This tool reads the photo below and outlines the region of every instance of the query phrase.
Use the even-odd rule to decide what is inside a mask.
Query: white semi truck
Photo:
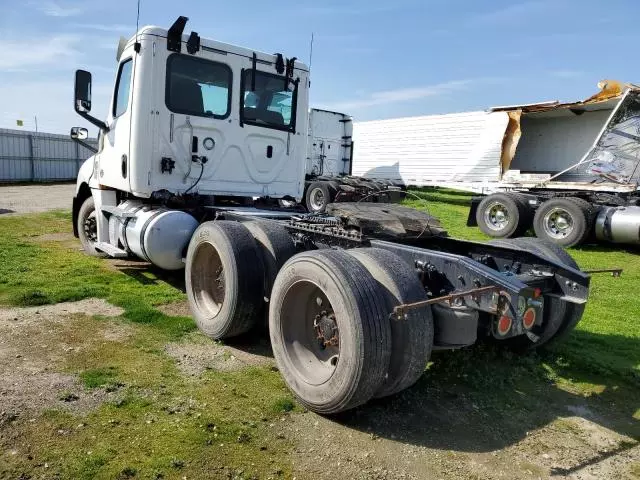
[[[602,81],[600,92],[586,100],[572,103],[549,102],[493,108],[485,112],[473,112],[355,123],[353,137],[356,144],[353,173],[367,178],[392,181],[405,185],[446,187],[487,194],[473,200],[468,225],[478,225],[483,232],[494,237],[516,237],[533,227],[537,236],[566,247],[577,245],[590,239],[631,244],[640,244],[640,88],[613,81]]]
[[[275,362],[288,386],[305,407],[329,415],[360,405],[375,397],[391,395],[413,385],[421,375],[433,349],[462,348],[487,337],[517,352],[525,352],[566,336],[580,320],[587,300],[590,279],[561,248],[533,239],[503,240],[493,245],[450,239],[432,216],[399,206],[349,202],[329,204],[325,214],[301,213],[299,207],[285,208],[283,198],[301,202],[305,189],[308,133],[309,68],[296,60],[200,38],[197,33],[183,34],[187,19],[181,16],[169,29],[145,27],[122,46],[109,113],[104,121],[91,116],[91,73],[81,70],[76,71],[74,107],[77,113],[101,129],[99,150],[81,166],[73,206],[74,229],[88,255],[116,257],[134,256],[168,270],[184,269],[188,304],[200,331],[217,340],[249,332],[267,314]],[[80,142],[87,136],[87,129],[75,127],[70,136]]]

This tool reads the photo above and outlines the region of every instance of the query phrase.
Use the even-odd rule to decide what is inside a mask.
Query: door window
[[[189,115],[220,118],[226,118],[230,115],[232,75],[231,69],[225,64],[190,56],[174,54],[167,60],[167,81],[165,97],[166,104],[170,111]]]
[[[260,71],[248,70],[244,72],[243,83],[242,116],[243,122],[263,127],[291,131],[295,131],[295,112],[297,92],[297,84],[286,77]]]
[[[119,71],[116,83],[116,88],[114,97],[113,114],[114,117],[118,117],[124,113],[128,108],[130,88],[131,83],[132,65],[133,64],[132,59],[128,59],[120,65]]]

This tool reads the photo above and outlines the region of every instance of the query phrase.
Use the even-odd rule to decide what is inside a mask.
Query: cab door
[[[134,49],[130,48],[129,56],[125,50],[118,68],[113,96],[106,122],[108,130],[104,137],[104,146],[99,158],[98,179],[100,184],[125,191],[129,191],[130,129],[133,108],[132,101],[132,90],[133,74],[136,63]]]
[[[245,62],[246,66],[242,73],[240,95],[240,122],[243,128],[243,140],[245,153],[244,166],[251,181],[260,186],[260,195],[300,197],[305,168],[307,127],[306,118],[306,107],[302,115],[298,115],[298,105],[300,80],[295,81],[273,72],[252,68],[249,62]],[[306,77],[301,81],[306,85]]]

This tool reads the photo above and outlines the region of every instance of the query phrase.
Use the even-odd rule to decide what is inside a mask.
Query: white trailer
[[[517,236],[533,226],[538,236],[566,246],[576,245],[594,236],[598,239],[622,243],[640,243],[640,196],[638,184],[640,176],[640,88],[611,81],[600,82],[601,91],[587,100],[571,103],[549,102],[493,108],[487,111],[355,123],[353,136],[355,144],[353,173],[367,178],[392,180],[406,185],[446,187],[491,195],[473,201],[469,224],[479,226],[485,233],[495,237]]]
[[[325,211],[329,203],[357,201],[382,202],[397,201],[401,195],[401,187],[395,182],[384,179],[376,180],[359,177],[352,175],[354,144],[352,136],[353,128],[352,118],[346,114],[311,108],[309,116],[309,140],[307,148],[307,156],[304,201],[307,212],[320,213]]]
[[[101,129],[98,151],[80,169],[73,204],[74,231],[88,254],[104,257],[136,257],[167,270],[184,270],[187,302],[200,331],[217,340],[247,333],[267,315],[274,358],[287,385],[305,406],[324,415],[339,412],[408,388],[420,378],[433,349],[463,348],[487,336],[521,354],[569,335],[582,316],[588,294],[589,274],[581,272],[567,253],[535,239],[492,245],[450,239],[432,216],[396,205],[380,207],[369,203],[331,203],[327,214],[303,213],[297,205],[284,209],[282,200],[302,201],[308,165],[328,170],[344,168],[341,158],[329,155],[329,144],[309,148],[308,67],[280,54],[269,54],[205,39],[194,32],[183,34],[187,18],[181,17],[168,29],[144,26],[131,40],[123,42],[108,116],[104,121],[91,116],[91,73],[77,70],[73,105],[77,113]],[[81,143],[87,136],[87,130],[75,126],[70,135]],[[335,131],[321,132],[319,126],[315,137],[333,138]],[[316,149],[322,157],[307,159],[306,152]]]

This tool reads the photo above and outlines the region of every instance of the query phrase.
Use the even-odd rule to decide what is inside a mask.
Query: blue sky
[[[312,69],[311,105],[351,113],[356,120],[365,120],[482,109],[490,106],[556,99],[573,101],[595,93],[597,81],[607,78],[640,83],[640,69],[637,52],[640,36],[636,23],[640,13],[638,0],[377,0],[279,2],[268,0],[220,1],[208,0],[194,1],[142,0],[140,24],[168,27],[179,14],[190,18],[186,31],[196,30],[202,36],[267,52],[278,52],[308,61],[310,34],[315,33]],[[73,73],[77,67],[91,70],[94,76],[94,115],[103,117],[111,92],[116,63],[115,53],[119,35],[131,36],[135,29],[136,4],[134,0],[0,0],[0,127],[15,128],[16,118],[25,120],[25,128],[32,129],[37,114],[40,130],[66,133],[71,126],[85,124],[72,111]]]

